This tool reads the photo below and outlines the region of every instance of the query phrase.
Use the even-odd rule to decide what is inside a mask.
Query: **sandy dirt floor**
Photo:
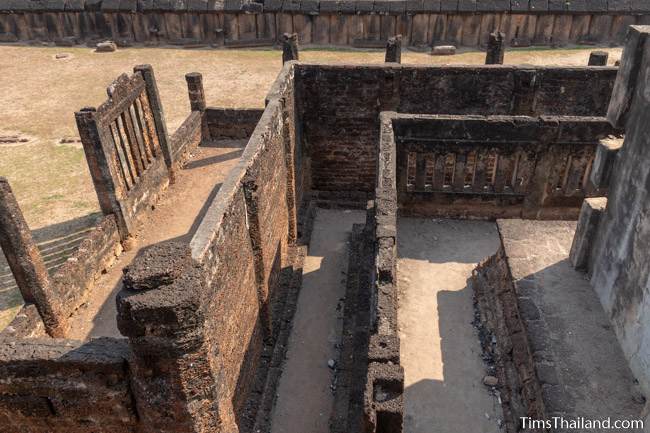
[[[468,432],[495,433],[501,431],[500,424],[503,418],[501,407],[496,397],[490,394],[482,382],[485,372],[478,335],[471,323],[474,317],[473,294],[466,282],[478,262],[494,254],[499,247],[499,236],[494,223],[479,221],[438,220],[401,217],[398,221],[398,255],[399,311],[401,361],[405,374],[405,433],[445,433]]]
[[[303,280],[288,346],[286,359],[277,392],[277,400],[273,412],[271,433],[328,433],[330,417],[335,397],[331,388],[333,373],[327,361],[338,359],[336,345],[340,339],[342,323],[342,310],[340,302],[345,295],[345,287],[349,238],[353,224],[365,222],[365,212],[359,211],[318,209],[314,224],[308,252],[303,269]]]
[[[8,178],[32,230],[55,231],[57,239],[79,231],[79,224],[90,227],[89,216],[99,211],[96,198],[74,121],[74,112],[85,106],[97,106],[106,99],[105,89],[120,73],[131,73],[134,65],[148,63],[154,67],[170,133],[176,129],[190,111],[184,73],[195,71],[203,73],[208,105],[231,107],[263,107],[265,95],[281,68],[281,51],[268,49],[228,50],[161,48],[130,48],[111,53],[96,53],[87,47],[35,47],[12,45],[0,45],[0,136],[0,175]],[[594,47],[556,50],[538,49],[509,50],[504,62],[512,64],[584,65]],[[382,63],[384,54],[382,50],[303,49],[300,60],[330,63]],[[4,326],[23,303],[0,253],[0,329]],[[432,57],[428,54],[404,51],[402,63],[423,64],[483,64],[485,52],[469,51],[453,56]],[[621,49],[609,49],[611,64],[620,57]]]

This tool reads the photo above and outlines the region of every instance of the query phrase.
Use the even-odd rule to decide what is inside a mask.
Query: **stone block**
[[[203,12],[207,11],[208,5],[208,4],[207,0],[188,0],[187,5],[187,10],[190,12]]]
[[[560,12],[567,11],[568,9],[566,0],[548,0],[548,11],[551,12]]]
[[[587,6],[586,6],[588,11],[591,12],[604,12],[608,11],[607,0],[586,0]]]
[[[635,53],[634,55],[626,55],[622,57],[607,113],[607,119],[613,126],[621,128],[624,127],[628,112],[634,95],[636,91],[637,81],[637,77],[641,68],[642,56],[638,54],[644,49],[646,43],[648,26],[630,26],[625,45],[624,52]]]
[[[409,13],[413,13],[422,12],[423,10],[423,0],[407,0],[406,3],[406,12]]]
[[[608,0],[608,11],[615,12],[629,12],[631,8],[631,0]]]
[[[461,0],[441,0],[440,5],[441,3],[441,9],[440,7],[441,12],[456,12],[458,11],[458,7],[459,1],[463,1]]]
[[[510,7],[511,11],[515,12],[519,12],[528,11],[529,9],[529,0],[511,0],[510,3]]]
[[[439,56],[444,55],[454,55],[456,52],[456,47],[452,45],[443,45],[441,46],[434,46],[431,54]]]
[[[317,0],[301,0],[300,7],[300,11],[307,14],[314,15],[318,14],[319,12],[319,1]]]
[[[83,0],[67,0],[65,1],[65,5],[64,7],[66,11],[74,11],[76,12],[83,11],[85,7],[85,1]]]
[[[339,9],[338,1],[334,0],[321,0],[319,3],[319,13],[337,13]],[[265,11],[267,10],[265,4]]]
[[[153,11],[155,3],[154,0],[138,0],[137,3],[137,8],[138,12],[142,12]]]
[[[282,10],[283,2],[283,0],[265,0],[263,7],[264,12],[276,12]],[[335,1],[331,0],[327,1],[322,2],[324,3],[328,3],[333,2],[335,3]]]
[[[441,8],[441,0],[424,0],[423,3],[423,11],[427,12],[434,13],[440,12]]]
[[[55,12],[63,12],[65,9],[65,0],[47,0],[46,5],[48,11]]]
[[[549,9],[549,0],[529,0],[529,10],[532,11],[537,12],[541,12],[548,11]]]
[[[608,56],[608,52],[604,51],[594,51],[590,53],[590,55],[588,63],[589,66],[606,66],[607,64]]]
[[[370,13],[374,11],[374,0],[360,0],[356,2],[356,11],[360,13]]]
[[[631,12],[636,13],[645,13],[650,12],[650,1],[646,0],[631,0],[630,7]]]
[[[611,137],[600,140],[596,152],[590,175],[590,180],[594,187],[601,189],[608,187],[615,161],[619,151],[623,145],[624,139]]]
[[[476,11],[481,12],[505,12],[510,10],[510,0],[477,0],[476,5]]]
[[[570,0],[566,1],[566,6],[569,12],[585,12],[588,10],[587,7],[587,0]]]
[[[477,0],[459,0],[458,3],[458,12],[475,12],[477,9]]]
[[[374,12],[382,14],[386,14],[389,12],[390,8],[390,0],[375,0],[373,8]]]
[[[102,12],[110,12],[119,11],[119,6],[120,0],[103,0],[101,3],[101,8]]]
[[[96,45],[96,52],[113,52],[117,50],[117,46],[115,42],[109,41],[105,42],[101,42]]]
[[[588,198],[584,200],[580,213],[569,257],[572,265],[577,269],[589,271],[590,266],[590,260],[591,250],[598,232],[598,226],[607,205],[607,197],[598,197],[596,198]]]
[[[85,10],[88,11],[97,11],[101,10],[102,4],[102,0],[86,0],[85,3]]]
[[[244,2],[244,0],[224,0],[224,11],[227,12],[237,12],[242,10]]]
[[[137,8],[138,4],[137,0],[120,0],[120,11],[123,12],[133,13],[137,12]]]
[[[340,11],[341,13],[350,14],[354,14],[356,11],[356,2],[352,0],[341,0],[339,6]]]
[[[282,10],[286,12],[296,12],[300,11],[300,0],[284,0]]]
[[[388,1],[389,5],[389,13],[391,14],[400,15],[405,13],[406,11],[406,0],[390,0]]]

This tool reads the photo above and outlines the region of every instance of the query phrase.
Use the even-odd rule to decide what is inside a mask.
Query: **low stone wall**
[[[200,145],[203,139],[202,130],[202,125],[205,114],[198,111],[192,111],[190,114],[174,133],[170,137],[170,145],[174,164],[178,165],[182,165],[189,155],[191,151]]]
[[[470,282],[480,317],[479,330],[483,351],[489,363],[493,364],[500,384],[500,395],[506,431],[513,433],[519,431],[521,417],[528,417],[532,419],[545,419],[546,411],[542,395],[542,390],[537,377],[525,321],[529,316],[520,314],[519,302],[523,304],[531,301],[519,294],[525,293],[524,287],[518,290],[512,280],[503,246],[501,246],[495,255],[480,263],[473,272]],[[526,285],[525,280],[516,284]]]
[[[57,302],[61,303],[61,310],[69,316],[83,303],[92,289],[95,280],[99,274],[111,266],[114,260],[122,251],[119,234],[114,216],[110,215],[103,217],[84,239],[73,253],[51,278],[53,293]]]
[[[118,299],[118,325],[121,332],[129,337],[134,354],[133,369],[138,372],[153,369],[153,378],[138,381],[134,387],[135,394],[153,403],[139,409],[140,419],[154,430],[183,431],[191,428],[200,431],[234,431],[254,423],[256,407],[246,406],[264,380],[266,371],[257,371],[263,367],[262,356],[273,342],[285,317],[274,305],[283,296],[283,275],[291,270],[289,249],[296,230],[294,192],[290,173],[294,172],[291,150],[291,114],[286,108],[286,97],[272,97],[254,130],[238,164],[228,175],[208,209],[190,244],[162,244],[152,248],[132,263],[125,277],[125,287]],[[285,65],[285,79],[293,77],[293,64]]]
[[[127,362],[129,352],[126,340],[107,338],[102,338],[83,344],[77,341],[55,339],[1,340],[0,349],[0,430],[8,432],[50,432],[54,433],[95,432],[110,433],[135,432],[138,419],[135,402],[130,390]]]
[[[512,46],[622,43],[628,25],[647,23],[650,6],[643,0],[475,0],[268,0],[259,3],[246,0],[141,1],[95,0],[1,0],[0,5],[0,42],[45,41],[65,45],[111,39],[122,45],[137,44],[174,44],[190,46],[206,45],[232,47],[274,45],[283,33],[297,33],[302,44],[329,45],[383,48],[388,38],[402,33],[404,45],[418,48],[442,44],[475,47],[486,45],[488,34],[495,30],[505,32],[507,44]]]
[[[392,121],[389,113],[382,113],[374,214],[375,269],[374,282],[371,294],[371,331],[368,349],[368,364],[366,386],[364,394],[364,415],[365,431],[374,432],[401,433],[404,413],[404,373],[400,363],[400,342],[397,317],[398,307],[397,264],[397,194],[395,178],[396,170],[396,157]]]
[[[244,139],[248,139],[251,135],[260,119],[264,110],[250,108],[238,109],[209,107],[206,109],[205,116],[210,140]]]
[[[605,196],[608,189],[595,187],[588,179],[600,139],[620,133],[603,117],[544,116],[414,115],[398,114],[393,117],[397,151],[397,185],[400,214],[429,217],[466,218],[499,218],[576,219],[584,197]]]
[[[301,121],[301,141],[311,189],[330,191],[372,191],[375,185],[379,116],[380,111],[425,114],[443,114],[605,116],[618,68],[595,67],[560,68],[556,67],[474,66],[352,65],[313,65],[300,63],[296,67],[296,91],[299,96],[298,117]]]

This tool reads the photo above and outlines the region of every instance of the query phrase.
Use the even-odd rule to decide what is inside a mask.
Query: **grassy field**
[[[229,107],[262,107],[266,93],[281,67],[281,51],[268,49],[225,50],[162,48],[130,48],[111,53],[96,53],[89,48],[34,47],[6,45],[0,47],[0,84],[0,176],[8,177],[31,229],[46,229],[50,226],[65,227],[66,222],[76,223],[99,209],[75,126],[74,111],[86,106],[96,106],[106,99],[105,87],[121,73],[131,72],[134,65],[148,63],[153,65],[170,131],[174,131],[189,112],[184,74],[195,71],[203,73],[206,98],[209,105]],[[504,63],[522,64],[584,65],[594,47],[557,50],[523,49],[507,51]],[[382,50],[305,49],[301,53],[301,61],[337,63],[382,63],[384,54]],[[453,56],[438,57],[408,51],[403,53],[402,62],[414,64],[483,64],[486,53],[474,51],[463,52]],[[0,330],[22,302],[7,268],[0,263]],[[620,57],[621,49],[609,49],[611,64]],[[23,142],[7,143],[9,136],[18,136]]]

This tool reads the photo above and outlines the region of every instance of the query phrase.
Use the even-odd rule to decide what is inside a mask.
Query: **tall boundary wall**
[[[383,47],[389,37],[401,33],[404,46],[424,49],[429,46],[443,44],[471,47],[485,47],[489,33],[498,30],[505,32],[507,44],[511,46],[560,46],[574,44],[622,45],[629,25],[650,24],[650,2],[643,0],[339,0],[267,0],[263,3],[237,0],[0,0],[0,42],[53,43],[64,46],[110,39],[125,47],[132,44],[229,47],[274,46],[283,33],[297,33],[301,44],[347,46],[362,48]]]

